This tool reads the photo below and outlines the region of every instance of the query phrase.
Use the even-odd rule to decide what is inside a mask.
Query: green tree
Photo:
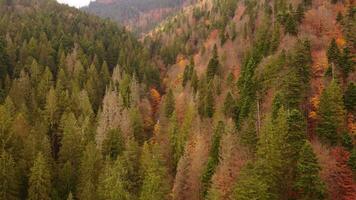
[[[212,140],[212,144],[209,155],[208,161],[204,170],[202,174],[201,180],[202,184],[202,194],[205,198],[211,185],[211,179],[215,172],[217,166],[218,166],[220,159],[220,142],[223,135],[225,131],[224,126],[225,128],[225,124],[221,121],[219,121],[218,124],[215,129],[214,132]]]
[[[336,81],[332,81],[328,87],[323,91],[321,96],[320,101],[319,109],[317,113],[318,115],[318,119],[317,132],[320,138],[325,142],[335,145],[338,141],[339,136],[343,132],[344,128],[345,112],[344,107],[341,90],[339,86]]]
[[[211,58],[207,67],[207,80],[208,84],[212,79],[213,81],[214,76],[218,73],[220,64],[218,54],[217,47],[215,44],[212,53],[212,58]]]
[[[107,135],[104,141],[103,142],[102,151],[104,158],[108,156],[113,161],[117,159],[119,155],[121,155],[125,148],[124,139],[122,135],[122,133],[120,129],[113,129],[109,131],[108,131]]]
[[[205,99],[205,113],[207,117],[212,118],[214,114],[215,110],[215,98],[213,92],[213,88],[210,86],[208,89]]]
[[[349,75],[354,69],[355,64],[354,57],[349,48],[350,47],[345,47],[342,52],[341,56],[340,57],[339,64],[340,70],[342,73],[344,81],[345,80],[346,80]]]
[[[131,108],[130,113],[130,120],[131,126],[133,133],[133,135],[136,140],[139,144],[143,144],[143,143],[147,138],[147,137],[144,132],[144,122],[143,122],[141,114],[138,108]]]
[[[4,151],[3,151],[0,156],[0,199],[7,200],[14,200],[19,199],[19,186],[18,179],[16,176],[16,164],[12,156],[6,152]]]
[[[344,98],[344,102],[346,109],[350,112],[356,112],[356,85],[354,83],[350,83],[347,88],[345,92]]]
[[[172,89],[169,89],[169,90],[165,99],[164,109],[165,113],[165,116],[168,118],[170,118],[175,110],[175,100],[174,95]]]
[[[97,198],[97,194],[96,192],[98,180],[98,176],[100,172],[101,165],[100,154],[96,148],[95,144],[89,143],[86,147],[82,157],[79,169],[79,175],[77,189],[77,198],[80,200],[96,200]]]
[[[126,167],[119,158],[118,160],[113,163],[115,164],[111,164],[108,161],[99,177],[98,190],[98,199],[101,200],[117,199],[124,200],[128,200],[132,199],[129,193],[126,189],[125,184],[126,183],[125,176],[127,172]]]
[[[152,150],[145,153],[147,157],[145,159],[144,166],[143,181],[141,190],[139,200],[165,199],[166,199],[169,192],[169,184],[167,180],[167,170],[163,163],[161,159],[160,153],[157,151],[157,147],[153,147]]]
[[[336,42],[335,38],[333,38],[329,46],[327,53],[327,55],[329,63],[331,63],[335,64],[335,65],[339,63],[340,55],[341,54],[339,49],[336,43]]]
[[[299,193],[300,199],[310,200],[325,199],[325,186],[319,177],[319,173],[321,169],[318,163],[317,159],[309,142],[305,142],[300,152],[300,153],[297,165],[297,175],[296,179],[295,186]]]
[[[28,196],[27,200],[49,200],[52,198],[50,197],[51,191],[51,176],[47,162],[45,158],[42,153],[38,153],[38,154],[30,171],[31,171],[29,181]]]
[[[237,200],[249,200],[253,199],[258,200],[266,200],[271,199],[271,197],[268,191],[268,186],[266,182],[262,179],[260,177],[256,172],[254,168],[253,164],[249,163],[242,171],[240,177],[237,182],[235,187],[234,188],[232,196],[232,199]]]

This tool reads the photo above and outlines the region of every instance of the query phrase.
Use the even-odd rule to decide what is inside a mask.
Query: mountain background
[[[97,0],[92,2],[86,7],[81,9],[102,17],[111,19],[117,21],[125,26],[130,30],[137,33],[147,32],[162,21],[168,17],[173,15],[178,12],[181,8],[196,1],[194,0],[147,0],[143,1],[137,0]]]

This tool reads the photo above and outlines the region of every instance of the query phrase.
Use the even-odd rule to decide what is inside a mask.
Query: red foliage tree
[[[349,160],[350,153],[346,151],[342,148],[340,147],[336,147],[331,151],[331,155],[335,158],[336,162],[336,168],[331,175],[331,179],[333,179],[334,186],[332,191],[330,195],[331,199],[338,200],[352,200],[356,199],[356,185],[353,180],[353,176],[352,171],[347,164],[348,158]]]

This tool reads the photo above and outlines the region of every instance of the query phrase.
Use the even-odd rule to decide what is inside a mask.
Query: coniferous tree
[[[214,76],[218,73],[220,64],[218,54],[217,47],[215,44],[213,50],[212,54],[212,58],[211,58],[207,67],[207,73],[206,78],[207,76],[207,80],[208,84],[212,79],[213,81]]]
[[[4,151],[2,151],[0,157],[0,199],[13,200],[19,199],[19,186],[18,179],[16,176],[16,169],[15,162],[11,155]]]
[[[354,56],[353,56],[348,47],[345,47],[343,50],[341,55],[339,59],[339,65],[338,65],[342,73],[344,81],[345,80],[346,80],[351,72],[354,70],[355,62],[353,59]]]
[[[317,159],[309,142],[305,142],[300,152],[299,157],[297,164],[297,174],[295,186],[299,194],[301,199],[311,199],[309,200],[316,199],[314,200],[321,199],[325,199],[325,186],[319,177],[319,173],[321,169],[318,163]]]
[[[345,92],[344,98],[345,108],[350,112],[355,112],[356,110],[356,85],[354,83],[350,83],[347,88]]]
[[[51,176],[47,162],[43,154],[42,153],[38,153],[38,154],[31,169],[31,174],[29,179],[28,200],[50,200],[51,198],[50,193],[51,195]]]
[[[132,199],[130,194],[129,193],[126,189],[126,185],[124,184],[127,184],[125,178],[127,172],[126,167],[119,158],[118,160],[113,163],[115,164],[111,164],[108,161],[99,177],[98,190],[98,199],[100,200],[117,199],[124,200],[128,200]]]
[[[205,99],[205,113],[206,117],[211,118],[213,117],[215,110],[215,98],[213,92],[213,87],[209,86],[211,87],[208,87],[208,89]]]
[[[103,142],[102,151],[104,158],[108,156],[111,160],[116,160],[119,155],[121,155],[124,150],[125,146],[124,144],[124,140],[122,136],[122,133],[120,129],[111,129],[107,134],[107,136]]]
[[[205,198],[211,185],[211,179],[213,175],[215,172],[215,170],[219,163],[220,159],[220,151],[219,153],[220,147],[220,143],[222,136],[225,132],[224,127],[225,126],[223,122],[219,120],[218,124],[215,129],[214,132],[212,140],[212,144],[209,155],[208,161],[204,170],[201,178],[202,186],[202,194]]]
[[[242,171],[240,177],[237,182],[232,195],[232,199],[239,200],[248,200],[255,199],[264,200],[271,199],[271,196],[268,190],[268,186],[266,182],[265,183],[263,179],[261,179],[254,168],[253,164],[249,163]]]
[[[96,148],[97,147],[93,144],[89,143],[85,148],[85,150],[82,157],[79,169],[79,175],[76,195],[79,200],[96,200],[97,198],[97,194],[96,192],[97,186],[98,180],[97,182],[98,175],[100,172],[100,155]]]
[[[237,107],[236,103],[233,97],[232,96],[231,92],[228,92],[225,99],[224,104],[223,111],[225,115],[229,117],[233,117],[236,111]]]
[[[145,149],[149,151],[144,153],[146,156],[143,165],[144,165],[143,178],[142,188],[140,193],[139,200],[165,199],[166,199],[169,191],[168,184],[166,176],[167,176],[167,168],[163,165],[160,154],[154,146],[152,149],[153,150]]]
[[[330,44],[327,52],[327,55],[329,62],[330,63],[336,64],[335,65],[339,63],[340,55],[340,51],[336,43],[336,42],[335,38],[333,38]]]
[[[320,99],[320,103],[318,113],[318,119],[317,132],[320,138],[325,142],[335,145],[338,141],[338,139],[343,131],[344,127],[345,113],[342,96],[341,90],[339,86],[336,81],[332,81],[328,87],[323,91]]]
[[[167,94],[165,101],[164,108],[165,112],[165,116],[168,118],[170,118],[175,110],[175,100],[174,96],[173,91],[174,90],[170,89]]]

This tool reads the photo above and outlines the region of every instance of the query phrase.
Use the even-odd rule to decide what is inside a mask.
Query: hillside
[[[98,0],[90,3],[90,5],[81,9],[86,11],[97,15],[105,18],[109,18],[115,21],[117,21],[136,33],[143,33],[149,31],[162,21],[168,17],[176,13],[183,7],[195,1],[196,0],[147,0],[143,1],[139,0]]]
[[[356,198],[356,2],[352,0],[215,0],[186,1],[130,0],[99,0],[91,5],[101,4],[104,13],[111,9],[113,13],[127,11],[121,17],[125,20],[136,20],[139,15],[145,20],[152,21],[145,13],[160,9],[173,8],[160,24],[151,27],[138,39],[115,21],[101,19],[86,12],[58,4],[53,0],[0,0],[0,199],[61,200],[274,200],[352,200]]]

